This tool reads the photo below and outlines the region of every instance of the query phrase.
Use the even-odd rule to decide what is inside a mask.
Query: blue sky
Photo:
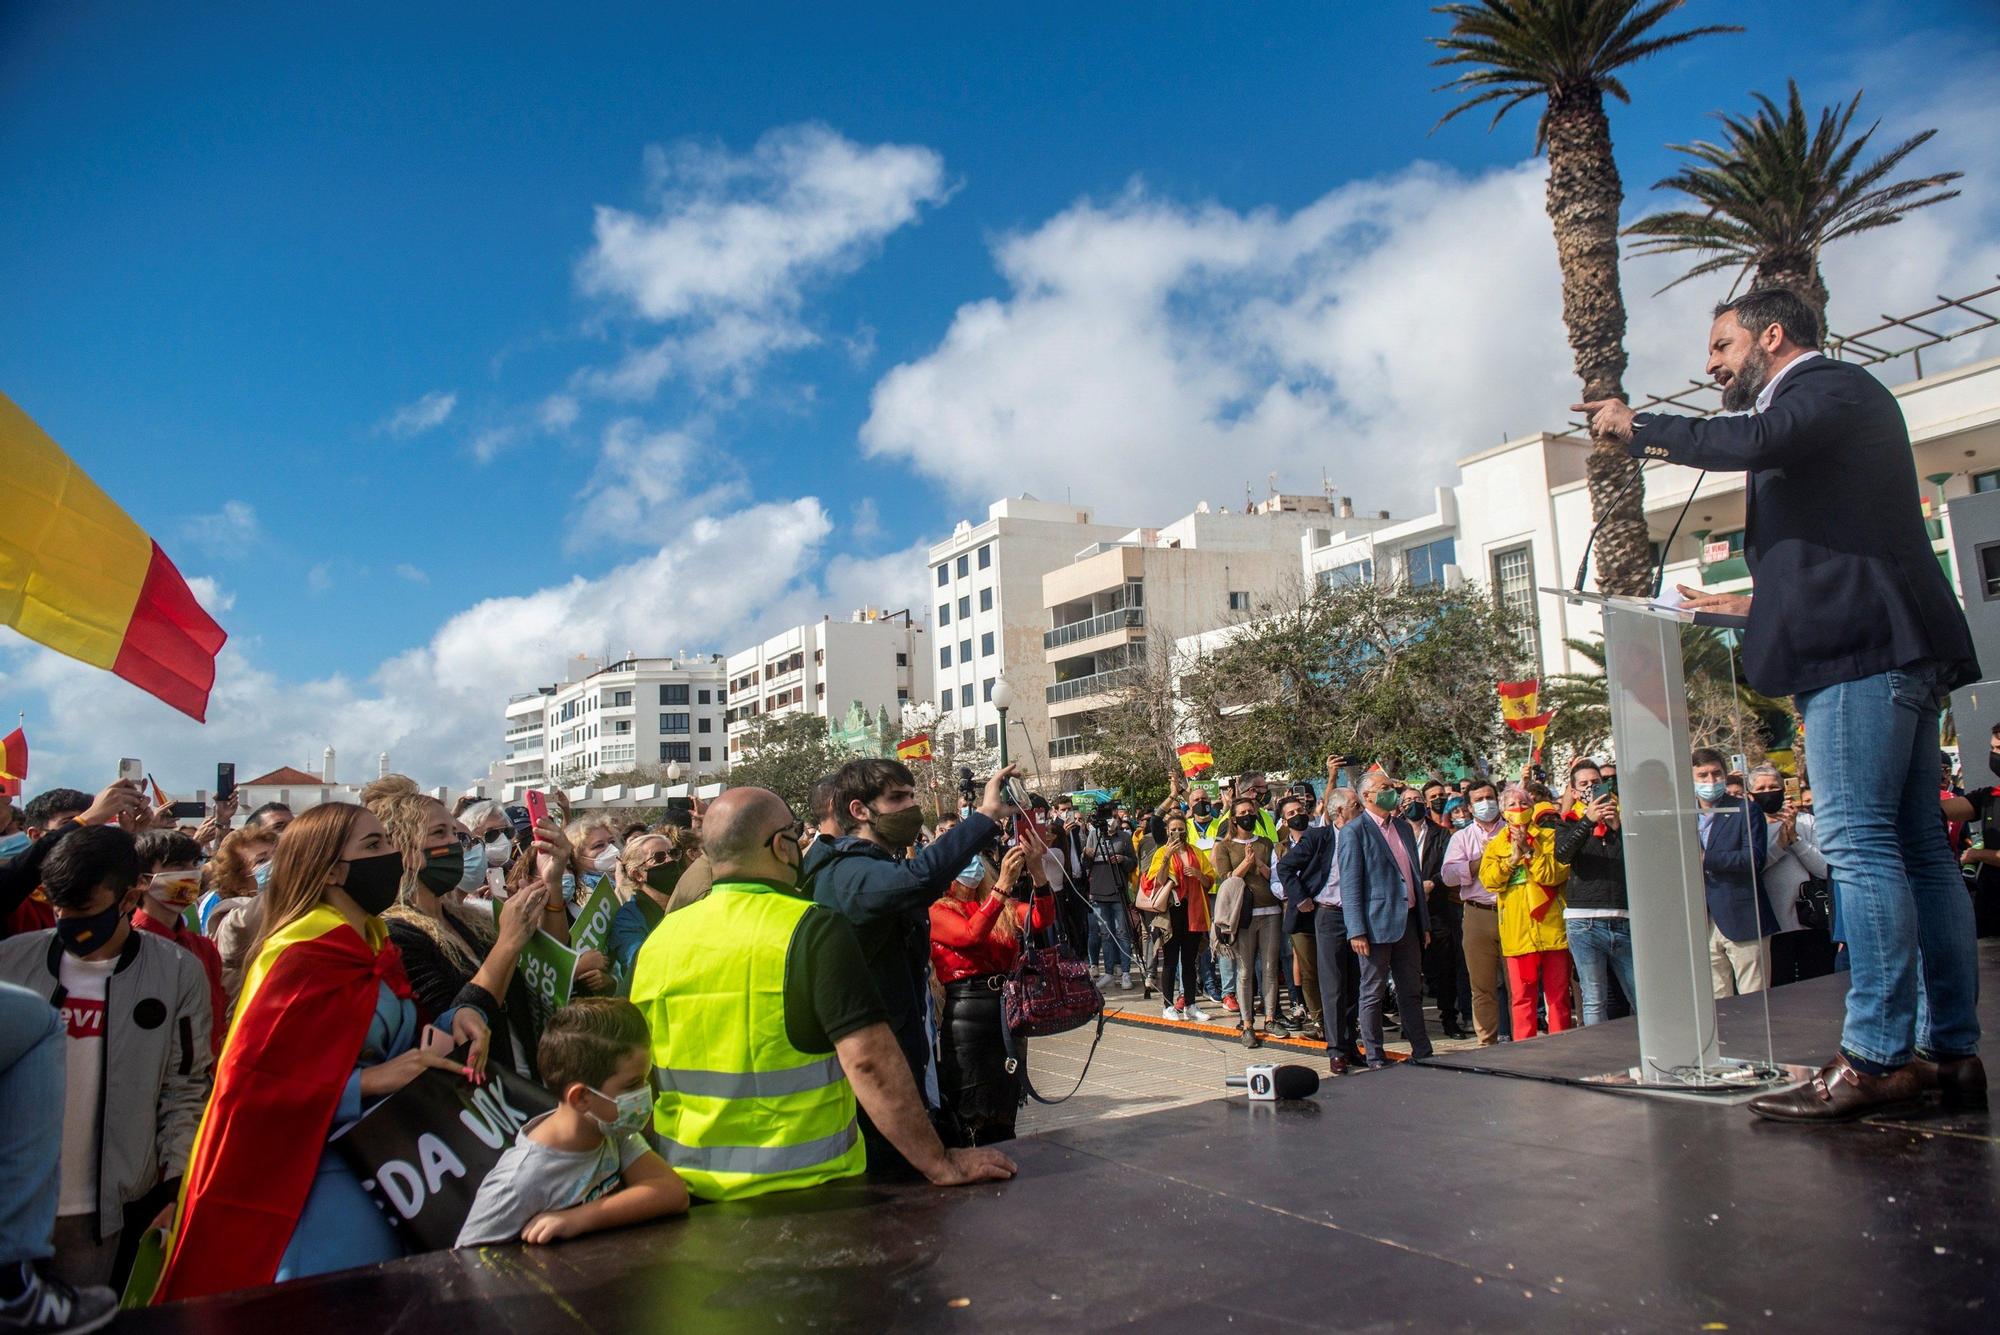
[[[1442,27],[1423,5],[703,6],[78,5],[0,8],[0,173],[13,187],[0,219],[0,383],[196,576],[233,638],[206,733],[107,676],[76,669],[3,633],[0,705],[28,711],[41,779],[94,783],[141,750],[167,785],[191,787],[222,758],[246,768],[387,749],[427,781],[465,781],[496,753],[500,705],[571,654],[733,649],[789,619],[920,598],[920,546],[1006,490],[1073,496],[1117,520],[1160,522],[1264,479],[1316,491],[1323,471],[1366,507],[1410,508],[1469,450],[1564,420],[1569,380],[1529,114],[1430,128],[1446,107],[1424,38]],[[1993,11],[1989,4],[1696,3],[1683,21],[1749,24],[1640,66],[1613,123],[1630,215],[1656,206],[1646,187],[1673,166],[1665,142],[1707,134],[1704,115],[1797,75],[1815,106],[1867,86],[1864,114],[1945,131],[1920,161],[1985,177],[1888,247],[1828,257],[1836,323],[1992,281],[2000,216],[1992,187]],[[1635,389],[1693,370],[1702,291],[1648,300],[1670,271],[1627,263]]]

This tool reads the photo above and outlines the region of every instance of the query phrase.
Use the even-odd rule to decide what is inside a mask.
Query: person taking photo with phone
[[[1613,781],[1605,779],[1595,762],[1585,757],[1572,763],[1560,825],[1553,836],[1556,860],[1571,870],[1564,887],[1564,923],[1581,1001],[1581,1025],[1589,1026],[1610,1018],[1613,979],[1627,1006],[1636,1012],[1637,1001],[1620,815]]]

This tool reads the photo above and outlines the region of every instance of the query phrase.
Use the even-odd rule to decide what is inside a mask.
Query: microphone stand
[[[1596,540],[1615,513],[1618,505],[1638,485],[1644,474],[1643,461],[1632,460],[1633,470],[1624,487],[1620,489],[1593,528],[1586,541],[1573,586],[1575,592],[1581,593],[1587,574],[1589,559]]]

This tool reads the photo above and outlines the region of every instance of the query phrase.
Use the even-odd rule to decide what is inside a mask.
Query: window
[[[1441,585],[1444,581],[1444,567],[1456,563],[1455,540],[1451,537],[1444,537],[1431,542],[1408,548],[1404,554],[1404,565],[1408,584],[1413,588]]]
[[[951,665],[951,646],[947,644],[940,647],[939,656],[939,669],[948,669]]]
[[[951,623],[951,603],[938,604],[938,623],[940,627],[947,626]]]
[[[1247,591],[1229,591],[1228,596],[1228,606],[1230,611],[1246,611],[1251,609],[1251,594]]]
[[[1975,474],[1971,477],[1972,492],[1976,494],[2000,490],[2000,470],[1996,470]]]
[[[1371,581],[1373,577],[1373,559],[1364,559],[1319,571],[1317,577],[1318,589],[1323,592],[1350,584]]]
[[[985,729],[985,744],[990,747],[998,745],[998,724],[988,724]]]
[[[969,572],[969,556],[962,554],[957,557],[956,564],[956,575],[961,578],[967,576]]]
[[[966,683],[960,688],[961,694],[961,707],[970,708],[974,704],[973,696],[974,688],[971,683]]]
[[[1983,588],[1983,598],[1988,601],[2000,600],[2000,543],[1982,545],[1977,550],[1978,560]]]
[[[620,719],[613,722],[614,735],[629,735],[631,731],[631,720]]]
[[[712,730],[712,719],[708,717],[702,717],[697,720],[697,732],[704,734],[709,734]]]
[[[684,684],[665,684],[660,687],[660,697],[659,704],[664,705],[679,705],[686,706],[689,702],[689,687]]]
[[[958,614],[961,620],[971,617],[971,599],[969,595],[961,597],[958,601]]]
[[[969,664],[972,660],[972,641],[968,638],[960,642],[959,651],[959,660],[961,664]]]
[[[1494,553],[1491,559],[1493,588],[1498,605],[1516,619],[1516,641],[1520,652],[1531,661],[1539,662],[1533,563],[1531,548],[1522,545]]]
[[[697,692],[697,703],[706,705],[711,703],[711,689],[702,689]]]
[[[946,713],[950,712],[953,706],[953,694],[948,688],[940,694],[940,711]]]
[[[949,564],[942,564],[936,569],[937,579],[937,585],[940,587],[947,586],[949,579]]]
[[[690,730],[690,715],[686,713],[662,713],[660,717],[660,732],[664,734],[687,734]]]
[[[908,666],[908,654],[904,652],[900,652],[896,654],[896,666],[900,668]]]
[[[996,678],[986,678],[982,684],[982,701],[990,703],[996,682]]]
[[[906,703],[909,699],[909,692],[907,688],[898,688],[897,693],[899,704]]]
[[[981,635],[981,656],[992,656],[995,651],[995,633],[989,631]]]
[[[612,707],[622,707],[631,706],[633,702],[631,690],[622,690],[613,692]]]
[[[991,611],[993,607],[993,591],[990,586],[979,591],[979,610],[984,611]]]
[[[707,747],[700,747],[698,753],[698,759],[703,762],[708,762],[712,759],[711,748]]]
[[[991,564],[991,544],[985,544],[978,548],[977,552],[978,562],[978,568],[983,569],[989,568]]]
[[[664,763],[673,761],[686,762],[691,761],[690,746],[687,742],[662,742],[660,746],[660,761]]]

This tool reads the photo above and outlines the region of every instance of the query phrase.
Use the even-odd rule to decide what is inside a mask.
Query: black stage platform
[[[1160,1335],[1227,1329],[1992,1330],[2000,1323],[2000,1141],[1988,1116],[1919,1115],[1846,1127],[1800,1128],[1761,1123],[1745,1111],[1466,1071],[1466,1065],[1575,1078],[1631,1062],[1635,1040],[1630,1022],[1333,1081],[1305,1104],[1251,1106],[1238,1097],[1031,1138],[1011,1147],[1023,1171],[1013,1184],[966,1190],[850,1185],[695,1211],[686,1221],[540,1249],[502,1248],[447,1254],[125,1317],[120,1330],[225,1333],[727,1332],[783,1329],[1092,1330],[1136,1324]],[[1780,988],[1771,998],[1780,1060],[1818,1062],[1838,1036],[1840,979]],[[2000,1032],[2000,950],[1982,952],[1985,1032]]]

